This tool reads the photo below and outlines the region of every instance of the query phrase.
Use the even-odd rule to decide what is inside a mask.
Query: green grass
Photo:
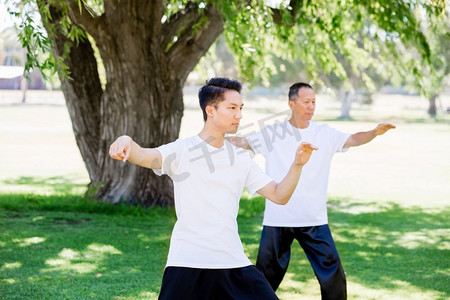
[[[156,299],[160,285],[169,244],[170,235],[175,218],[173,208],[142,208],[93,202],[72,194],[52,196],[0,194],[0,299]],[[332,230],[347,274],[349,299],[446,299],[450,296],[448,219],[450,208],[438,209],[406,208],[394,203],[359,203],[350,199],[331,199],[329,213]],[[287,275],[278,292],[281,299],[320,299],[318,286],[309,264],[299,246],[295,244],[293,248],[292,262]],[[264,203],[262,198],[242,199],[238,221],[242,240],[247,254],[254,263],[256,258]]]
[[[329,200],[329,222],[347,277],[349,299],[448,299],[450,295],[450,250],[449,226],[450,206],[439,209],[425,209],[418,207],[403,207],[395,203],[362,203],[346,198]],[[320,299],[320,290],[308,261],[298,244],[294,241],[290,268],[277,293],[281,299]],[[257,253],[261,223],[261,216],[240,217],[241,236],[248,255],[255,261]],[[246,199],[242,204],[241,210],[247,210],[255,205]]]
[[[449,277],[450,266],[449,255],[450,244],[448,225],[449,207],[439,210],[425,210],[418,207],[408,208],[392,203],[381,206],[376,203],[361,203],[353,202],[348,199],[335,199],[331,201],[332,207],[329,211],[331,228],[348,278],[350,299],[446,299],[450,296]],[[309,283],[312,277],[303,273],[304,269],[310,267],[304,258],[301,264],[292,264],[290,270],[291,274],[290,279],[295,282],[294,286],[301,290],[301,283]],[[289,292],[296,292],[291,288],[282,288],[289,300]]]
[[[0,280],[0,299],[155,299],[158,293],[169,244],[169,237],[175,218],[173,210],[160,208],[148,209],[91,202],[80,197],[70,196],[0,195],[0,202]]]

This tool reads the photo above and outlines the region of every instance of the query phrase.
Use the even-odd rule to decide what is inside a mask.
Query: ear
[[[293,108],[294,102],[295,101],[290,100],[288,100],[288,104],[292,111]]]
[[[212,106],[206,106],[205,111],[207,115],[207,116],[212,117],[214,116],[215,108]]]

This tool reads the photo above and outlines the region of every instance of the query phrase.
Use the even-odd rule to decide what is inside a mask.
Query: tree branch
[[[176,72],[175,76],[184,82],[190,72],[196,65],[202,56],[206,53],[209,48],[220,35],[224,29],[221,15],[214,7],[210,6],[204,10],[204,15],[200,15],[196,21],[192,23],[192,25],[187,28],[170,49],[167,54],[168,60],[170,64],[170,68]],[[194,26],[201,18],[205,18],[205,23],[198,28],[194,28]]]
[[[195,24],[198,19],[200,15],[198,5],[191,2],[189,2],[184,9],[172,15],[163,25],[160,37],[162,49],[166,49],[173,40],[175,36],[183,30],[190,27]]]
[[[290,27],[294,26],[294,21],[298,16],[300,10],[303,4],[303,0],[291,0],[289,4],[289,6],[293,9],[289,10],[290,14],[290,23],[286,23],[283,19],[283,11],[279,9],[275,8],[272,8],[272,17],[275,24]]]
[[[77,25],[81,27],[88,32],[95,28],[101,20],[101,16],[96,17],[91,14],[88,9],[86,9],[85,5],[81,4],[81,12],[79,7],[76,1],[72,0],[67,0],[63,3],[65,3],[69,9],[68,13],[71,20]]]

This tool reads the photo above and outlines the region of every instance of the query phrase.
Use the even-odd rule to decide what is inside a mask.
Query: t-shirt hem
[[[328,221],[324,221],[326,222],[320,222],[302,223],[273,223],[269,222],[267,223],[263,222],[262,226],[279,227],[305,227],[316,226],[327,225],[328,223]]]
[[[247,267],[252,265],[252,263],[250,262],[238,264],[199,264],[183,263],[179,262],[179,263],[175,262],[171,262],[166,264],[165,268],[170,267],[184,267],[188,268],[205,269],[230,269]]]

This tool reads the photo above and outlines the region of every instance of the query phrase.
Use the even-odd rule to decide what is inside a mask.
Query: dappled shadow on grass
[[[354,203],[349,205],[342,201],[340,205],[336,205],[330,214],[330,222],[337,246],[340,251],[343,263],[348,275],[360,283],[373,288],[381,288],[392,289],[401,288],[397,282],[404,282],[424,290],[433,290],[450,295],[450,289],[448,282],[450,278],[447,272],[450,267],[448,256],[450,248],[449,236],[450,232],[448,216],[450,215],[450,207],[439,210],[428,210],[418,207],[405,208],[393,203],[379,207],[379,211],[371,212],[364,212],[366,206],[377,207],[375,203]],[[360,206],[363,212],[357,212]]]
[[[26,176],[22,176],[17,178],[3,180],[2,182],[4,185],[34,188],[46,188],[50,190],[50,192],[71,194],[72,193],[86,188],[86,183],[75,183],[73,178],[65,176],[39,177]]]
[[[174,220],[172,213],[160,214],[149,213],[144,216],[122,215],[90,214],[75,212],[39,211],[13,212],[0,210],[0,234],[1,238],[0,251],[1,260],[0,271],[2,296],[6,299],[112,299],[118,297],[140,299],[156,299],[159,289],[168,250],[170,234]]]
[[[450,228],[449,223],[450,207],[435,209],[426,209],[418,207],[403,207],[394,203],[383,204],[371,203],[359,203],[346,199],[329,201],[329,223],[349,281],[360,285],[371,290],[389,290],[394,291],[412,287],[420,291],[440,295],[437,299],[450,297],[449,274]],[[294,242],[293,247],[293,256],[287,273],[290,279],[297,283],[295,288],[299,293],[303,286],[314,277],[311,268],[298,243]],[[246,250],[252,261],[255,263],[261,229],[262,213],[242,219],[239,227]]]
[[[110,299],[114,298],[157,299],[168,250],[170,235],[175,219],[174,209],[170,208],[131,208],[92,202],[78,198],[34,196],[17,196],[9,202],[0,194],[0,289],[5,299]],[[360,203],[347,199],[335,199],[329,202],[330,225],[350,284],[356,283],[368,289],[390,291],[413,288],[417,290],[442,295],[436,299],[449,297],[448,253],[450,249],[448,216],[450,212],[450,207],[431,210],[415,207],[407,208],[394,204]],[[254,264],[257,254],[265,199],[259,197],[241,200],[239,218],[239,231],[247,254]],[[289,287],[282,287],[282,293],[288,293],[291,289],[301,294],[305,286],[315,281],[309,263],[301,252],[298,244],[294,243],[292,262],[288,269]],[[355,296],[349,291],[351,300]]]

